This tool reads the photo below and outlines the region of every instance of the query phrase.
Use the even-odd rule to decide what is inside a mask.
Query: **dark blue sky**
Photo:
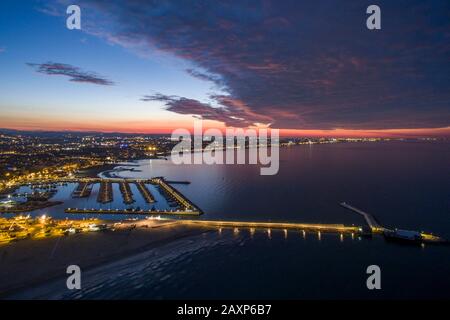
[[[233,126],[269,125],[274,128],[309,130],[355,129],[360,130],[440,128],[450,127],[450,2],[445,0],[423,1],[330,1],[325,0],[307,1],[290,0],[268,1],[132,1],[20,1],[1,1],[0,44],[1,91],[0,110],[6,119],[19,127],[38,122],[36,115],[56,120],[64,114],[73,114],[73,127],[88,113],[94,118],[110,111],[107,128],[133,126],[158,126],[159,121],[164,121],[166,126],[176,127],[195,116]],[[65,28],[65,9],[68,4],[78,4],[82,11],[82,31],[70,31]],[[373,31],[366,29],[366,9],[372,3],[381,7],[382,30]],[[25,123],[16,120],[26,114],[29,120]],[[93,118],[90,126],[96,126]]]

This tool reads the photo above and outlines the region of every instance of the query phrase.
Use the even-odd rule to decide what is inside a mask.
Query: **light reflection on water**
[[[223,228],[203,236],[175,242],[166,246],[87,272],[83,290],[77,294],[60,293],[65,283],[54,284],[50,293],[67,298],[210,298],[414,298],[427,297],[450,298],[450,256],[448,247],[428,246],[424,248],[386,243],[381,237],[357,238],[353,235],[308,233],[304,231],[258,229],[254,231],[245,229],[236,230]],[[372,214],[387,225],[420,230],[429,230],[450,238],[450,225],[448,221],[448,192],[450,188],[450,144],[410,143],[388,143],[320,145],[280,150],[280,171],[277,176],[261,177],[257,166],[176,166],[165,160],[139,161],[141,172],[118,172],[123,177],[143,177],[164,176],[169,180],[191,180],[191,185],[175,185],[179,190],[206,212],[204,219],[279,221],[361,224],[360,218],[337,205],[344,200]],[[382,271],[382,291],[369,291],[366,287],[366,267],[372,264],[378,264]],[[97,198],[93,194],[87,201]],[[40,288],[40,295],[47,289]]]
[[[241,229],[237,236],[233,228],[223,228],[221,233],[213,231],[189,238],[176,241],[155,249],[99,267],[83,273],[82,290],[69,293],[65,288],[65,278],[16,296],[17,298],[86,299],[188,299],[255,298],[384,298],[444,296],[449,292],[444,291],[450,284],[449,278],[441,279],[439,283],[429,282],[435,278],[434,272],[441,274],[448,271],[448,264],[422,265],[423,269],[411,268],[406,274],[403,268],[409,265],[393,259],[396,254],[409,261],[420,261],[424,252],[420,247],[407,247],[388,246],[381,238],[354,240],[349,237],[342,242],[339,234],[322,233],[320,242],[317,237],[294,237],[295,231],[289,231],[286,239],[284,230],[271,230],[270,237],[265,230],[256,229],[252,237],[250,230]],[[366,277],[365,268],[376,261],[384,271],[383,278],[383,290],[379,292],[368,291],[365,285]],[[441,248],[429,248],[426,257],[433,259],[439,258]],[[417,288],[433,289],[433,291],[421,290]],[[411,278],[415,281],[404,281]]]
[[[130,183],[130,188],[132,192],[135,202],[131,204],[124,204],[123,197],[120,191],[118,183],[112,183],[113,195],[113,201],[104,204],[97,202],[97,198],[99,191],[100,183],[95,183],[92,188],[91,194],[85,198],[72,198],[72,192],[77,187],[77,183],[69,183],[66,185],[57,185],[55,194],[51,197],[50,201],[61,201],[65,203],[55,206],[37,210],[30,212],[31,216],[39,216],[43,214],[57,218],[64,218],[69,215],[64,213],[64,208],[74,208],[117,209],[138,208],[146,210],[154,209],[161,210],[174,209],[168,202],[159,187],[151,184],[146,184],[146,187],[150,190],[156,201],[155,203],[146,203],[142,195],[135,184]],[[87,215],[75,214],[71,214],[69,218],[78,219],[85,217],[97,217],[103,219],[122,219],[132,217],[142,218],[142,215],[123,215],[93,214]],[[43,189],[33,189],[29,186],[22,186],[15,193],[21,197],[12,197],[13,200],[24,201],[27,199],[22,195],[36,191],[46,191]]]

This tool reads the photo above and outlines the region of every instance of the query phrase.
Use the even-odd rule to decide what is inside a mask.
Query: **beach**
[[[100,232],[83,233],[61,237],[56,237],[37,240],[27,239],[6,245],[0,246],[0,298],[7,298],[18,292],[30,289],[56,279],[67,277],[66,270],[69,265],[78,265],[83,271],[137,254],[147,250],[163,246],[180,239],[192,237],[209,231],[210,229],[184,225],[175,221],[153,220],[126,221],[114,229]]]

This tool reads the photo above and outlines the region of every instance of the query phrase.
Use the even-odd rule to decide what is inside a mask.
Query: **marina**
[[[0,206],[0,213],[30,212],[34,210],[57,205],[64,205],[59,210],[58,216],[63,213],[82,214],[139,215],[186,215],[197,216],[204,213],[180,192],[174,188],[161,177],[149,179],[96,178],[63,179],[45,182],[41,181],[33,184],[19,185],[15,191],[5,197],[4,204]],[[36,201],[46,201],[51,198],[60,201],[41,203],[36,206]],[[28,199],[27,206],[23,206],[26,199]],[[66,196],[70,191],[70,199]],[[188,182],[182,181],[183,185]],[[30,199],[34,201],[30,204]]]
[[[47,183],[43,182],[27,185],[25,190],[21,186],[16,192],[11,193],[0,208],[1,213],[12,213],[27,212],[64,204],[66,201],[48,201],[51,199],[60,200],[56,195],[62,187],[64,191],[74,185],[71,194],[71,199],[87,199],[74,205],[65,205],[60,210],[65,214],[84,216],[102,215],[106,217],[135,216],[147,216],[156,217],[165,216],[193,217],[202,215],[203,211],[178,190],[172,186],[169,182],[177,184],[186,185],[188,181],[167,180],[163,177],[155,177],[148,179],[114,178],[87,178],[56,180]],[[182,220],[185,224],[218,228],[236,228],[263,229],[267,230],[276,229],[320,232],[345,233],[361,236],[381,235],[388,241],[397,241],[414,244],[422,244],[426,243],[439,244],[449,243],[446,239],[427,232],[423,232],[386,227],[381,224],[375,216],[342,201],[341,206],[361,216],[366,224],[361,225],[285,222],[274,222],[210,220]],[[96,201],[91,200],[91,196],[95,197]],[[19,201],[26,198],[25,202]],[[115,193],[122,196],[114,196]]]

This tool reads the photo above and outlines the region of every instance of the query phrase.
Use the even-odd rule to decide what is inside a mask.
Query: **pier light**
[[[302,234],[304,239],[306,238],[306,234],[305,230],[302,230]]]
[[[344,238],[343,234],[341,232],[340,237],[340,241],[343,242]]]
[[[321,240],[321,233],[322,232],[318,231],[318,239]]]
[[[284,229],[284,238],[286,239],[288,235],[288,230],[286,229]]]
[[[253,236],[255,232],[255,228],[250,228],[250,232],[251,236]]]
[[[238,234],[239,233],[239,229],[238,228],[234,228],[234,234]]]
[[[269,238],[271,238],[271,229],[269,229],[271,228],[267,229],[267,233]]]
[[[353,241],[354,239],[354,233],[352,231],[351,235]]]
[[[222,233],[222,228],[219,228],[218,231],[221,236]]]

